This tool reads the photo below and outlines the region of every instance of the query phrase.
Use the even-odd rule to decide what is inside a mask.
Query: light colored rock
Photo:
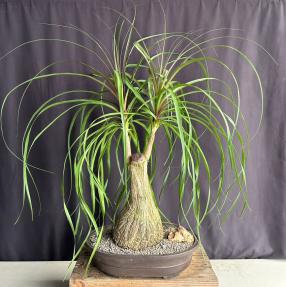
[[[176,232],[174,238],[171,240],[178,242],[184,242],[184,238],[182,234],[180,232]]]
[[[175,232],[171,231],[170,231],[167,237],[170,241],[171,240],[175,237],[175,234],[176,230]]]
[[[182,226],[180,226],[179,225],[178,230],[182,235],[184,237],[184,241],[187,242],[191,243],[192,245],[194,242],[194,236]]]
[[[194,236],[189,232],[182,226],[180,226],[174,230],[171,230],[167,236],[168,240],[172,241],[181,242],[187,242],[191,244],[195,243],[194,242]]]

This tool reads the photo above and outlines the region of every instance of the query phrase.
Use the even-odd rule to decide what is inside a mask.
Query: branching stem
[[[147,144],[145,148],[144,153],[143,153],[147,160],[149,160],[151,156],[152,152],[152,150],[155,138],[155,135],[159,127],[159,123],[158,122],[154,122],[152,127],[150,136]]]
[[[126,145],[126,154],[127,162],[129,162],[131,158],[132,154],[131,145],[130,138],[128,132],[127,130],[125,143]]]

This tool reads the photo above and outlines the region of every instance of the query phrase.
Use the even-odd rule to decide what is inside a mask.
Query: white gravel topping
[[[185,242],[177,242],[171,241],[165,237],[163,240],[156,245],[142,250],[136,251],[122,248],[116,245],[113,240],[110,231],[103,236],[98,250],[102,252],[114,254],[138,255],[164,255],[184,252],[185,251],[192,247],[192,244]],[[90,242],[94,245],[96,241],[96,235],[97,234],[93,233],[90,238]],[[165,234],[168,234],[168,229],[165,229]]]

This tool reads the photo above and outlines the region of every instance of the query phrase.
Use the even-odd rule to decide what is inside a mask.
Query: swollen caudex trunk
[[[147,171],[147,160],[144,155],[139,155],[137,154],[132,156],[132,159],[130,165],[131,187],[129,199],[117,219],[113,231],[113,239],[118,246],[134,250],[140,250],[155,245],[163,239],[163,227],[159,211],[155,203],[155,199],[153,197],[151,184],[150,184]]]

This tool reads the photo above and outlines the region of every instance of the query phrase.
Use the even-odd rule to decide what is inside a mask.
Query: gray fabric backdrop
[[[212,36],[234,35],[248,38],[264,46],[280,64],[275,64],[263,51],[258,49],[251,41],[231,40],[227,37],[219,43],[232,44],[246,52],[257,67],[261,75],[265,92],[263,125],[258,135],[252,143],[247,170],[249,197],[251,210],[241,219],[236,212],[220,229],[216,214],[212,214],[204,225],[202,234],[207,252],[211,258],[239,258],[282,257],[286,255],[286,155],[285,78],[286,54],[285,50],[286,36],[286,20],[285,0],[170,0],[162,1],[167,17],[168,31],[186,31],[219,29],[207,35]],[[21,164],[10,155],[0,140],[0,260],[60,260],[70,258],[73,244],[72,237],[63,212],[59,187],[62,162],[66,149],[66,141],[67,125],[71,116],[67,116],[53,128],[49,132],[36,146],[31,158],[34,163],[57,172],[55,176],[35,173],[43,204],[41,214],[32,222],[27,208],[17,226],[13,224],[21,208]],[[42,22],[61,24],[74,24],[100,38],[106,45],[110,45],[110,32],[103,23],[113,26],[118,16],[106,6],[123,12],[131,17],[133,9],[130,1],[116,0],[99,1],[91,0],[0,0],[0,57],[20,43],[37,38],[63,38],[91,45],[88,39],[73,31],[44,26]],[[38,43],[21,48],[0,61],[0,96],[2,100],[4,95],[14,85],[32,76],[51,61],[70,60],[69,69],[77,69],[76,64],[71,60],[80,59],[96,64],[96,60],[88,53],[69,45],[50,43]],[[241,65],[231,52],[217,52],[218,56],[232,66],[240,80],[242,99],[242,108],[251,131],[255,131],[258,121],[261,102],[254,76],[246,66]],[[58,80],[41,81],[32,86],[21,108],[20,134],[27,119],[40,103],[66,87],[90,86],[85,81],[75,82],[71,80]],[[143,34],[157,33],[163,30],[162,12],[157,0],[137,0],[137,26]],[[17,137],[16,116],[20,93],[16,93],[8,103],[4,119],[4,131],[8,142],[15,151],[19,151],[20,137]],[[162,207],[171,218],[176,219],[177,209],[174,205],[176,198],[171,184],[169,188],[170,197],[162,201]],[[206,148],[211,156],[212,152],[211,143],[206,140]],[[48,114],[39,123],[39,128],[50,118]],[[161,144],[159,154],[166,154],[167,149]],[[155,181],[154,188],[158,189],[160,185],[160,178]],[[219,77],[224,77],[223,72],[217,71]]]

